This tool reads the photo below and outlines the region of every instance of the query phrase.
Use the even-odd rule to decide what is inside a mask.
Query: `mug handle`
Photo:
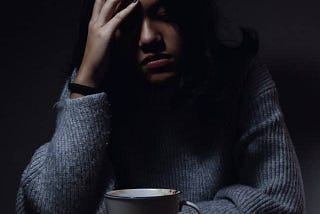
[[[189,201],[182,200],[180,203],[180,206],[179,211],[181,211],[183,206],[188,206],[194,209],[199,214],[201,214],[200,211],[199,207],[195,204]]]

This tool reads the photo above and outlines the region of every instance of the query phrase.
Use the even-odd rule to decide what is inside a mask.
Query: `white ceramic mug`
[[[125,189],[121,190],[116,190],[105,193],[105,197],[107,202],[108,214],[176,214],[182,210],[182,206],[188,206],[193,208],[196,212],[196,213],[200,214],[199,208],[194,204],[192,202],[181,200],[181,192],[176,190],[168,189]]]

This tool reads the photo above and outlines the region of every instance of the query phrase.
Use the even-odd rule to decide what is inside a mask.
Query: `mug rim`
[[[129,200],[146,199],[153,199],[170,197],[180,195],[182,192],[178,190],[173,189],[155,188],[134,188],[130,189],[118,189],[109,191],[104,194],[104,197],[108,199],[120,199]],[[168,195],[148,196],[122,196],[112,195],[109,193],[114,192],[122,190],[120,191],[133,190],[159,190],[172,191],[175,193]]]

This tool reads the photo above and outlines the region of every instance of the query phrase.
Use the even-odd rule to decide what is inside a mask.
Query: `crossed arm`
[[[75,99],[67,99],[69,93],[65,87],[60,100],[56,105],[58,109],[57,127],[51,141],[39,148],[34,155],[30,163],[23,174],[17,198],[16,209],[17,213],[106,213],[106,207],[102,200],[104,191],[112,188],[115,181],[111,164],[108,160],[107,149],[111,125],[109,115],[108,100],[105,92]],[[219,190],[211,201],[203,201],[197,203],[203,213],[304,213],[304,197],[302,180],[298,161],[280,109],[277,92],[273,84],[256,93],[254,98],[249,95],[241,114],[240,123],[241,136],[234,150],[234,157],[236,161],[239,179],[238,183]],[[192,213],[192,211],[185,209],[182,213]],[[253,85],[249,91],[255,87]]]

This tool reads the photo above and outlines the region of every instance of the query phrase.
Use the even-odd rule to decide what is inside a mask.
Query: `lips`
[[[167,54],[154,54],[156,55],[152,55],[148,56],[142,60],[141,64],[142,66],[146,66],[149,69],[151,69],[163,67],[170,65],[173,62],[169,59],[173,57],[172,56]]]
[[[161,59],[153,61],[152,61],[146,64],[145,67],[149,69],[159,69],[157,68],[167,67],[172,64],[172,63],[173,62],[168,59]]]

